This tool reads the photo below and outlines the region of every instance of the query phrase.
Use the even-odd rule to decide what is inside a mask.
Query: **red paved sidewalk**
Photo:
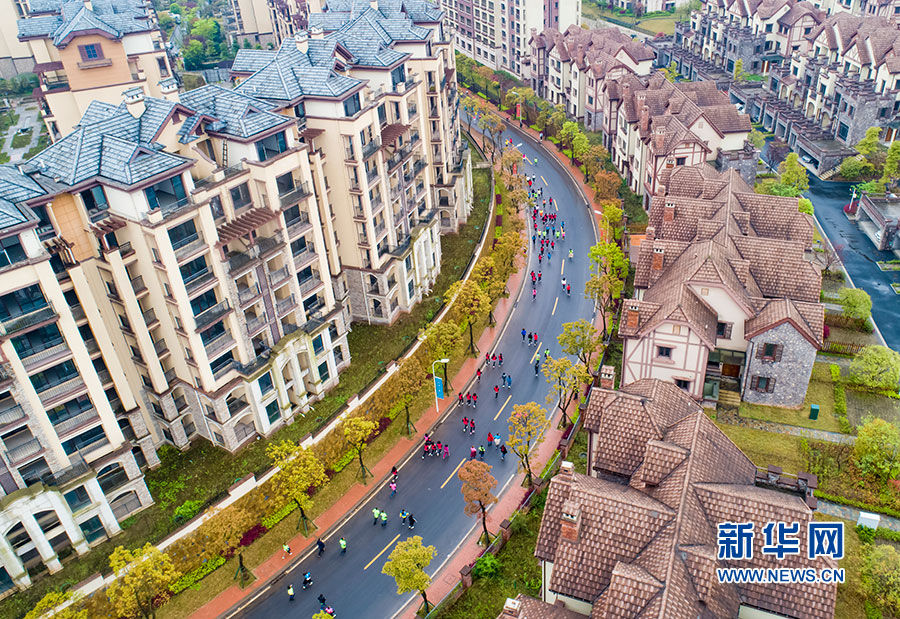
[[[418,433],[408,438],[403,438],[388,451],[382,459],[370,468],[375,478],[383,481],[365,486],[357,483],[334,504],[314,521],[320,536],[325,537],[330,529],[340,524],[373,489],[381,488],[389,475],[392,467],[405,459],[411,451],[420,447],[425,433],[430,431],[455,404],[454,400],[447,398],[438,412],[432,405],[417,422]],[[191,615],[191,619],[205,619],[217,617],[265,585],[269,579],[282,571],[293,561],[300,560],[315,544],[315,536],[307,538],[300,534],[287,541],[293,552],[294,559],[282,559],[282,552],[278,551],[253,570],[256,580],[245,589],[240,589],[237,585],[231,586]],[[511,292],[509,297],[500,299],[494,312],[495,326],[485,328],[478,340],[477,345],[480,351],[489,351],[504,328],[517,297],[525,272],[521,268],[509,279],[508,288]],[[481,357],[467,357],[460,369],[452,378],[453,384],[460,385],[467,384],[474,376]],[[516,502],[522,499],[520,494]]]

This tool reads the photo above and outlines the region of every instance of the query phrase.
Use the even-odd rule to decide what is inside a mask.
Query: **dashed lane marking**
[[[399,532],[370,562],[364,567],[364,571],[368,569],[375,561],[395,543],[400,536]]]
[[[494,418],[495,422],[499,417],[509,402],[511,398],[511,395],[509,395],[499,410],[497,414]]]
[[[442,489],[448,484],[465,461],[465,458],[463,458],[440,487]]]

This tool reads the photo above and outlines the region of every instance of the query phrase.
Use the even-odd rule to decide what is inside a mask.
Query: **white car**
[[[810,156],[806,155],[805,155],[801,157],[801,161],[804,163],[808,164],[812,164],[812,160]]]

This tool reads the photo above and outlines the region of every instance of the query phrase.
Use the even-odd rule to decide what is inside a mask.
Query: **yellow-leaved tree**
[[[492,492],[498,484],[497,480],[490,473],[492,467],[483,461],[469,460],[461,468],[458,473],[458,477],[462,483],[461,491],[465,502],[465,515],[480,515],[483,528],[485,543],[489,543],[490,537],[486,524],[486,510],[490,505],[497,503],[498,499]]]
[[[363,452],[366,446],[366,442],[378,426],[375,422],[363,417],[350,417],[343,422],[343,430],[345,438],[348,444],[356,453],[360,467],[359,473],[365,485],[366,475],[371,472],[366,468],[363,459]]]
[[[388,560],[382,568],[382,573],[393,577],[397,585],[398,596],[410,592],[417,592],[422,596],[425,606],[426,614],[429,609],[429,602],[427,598],[426,591],[431,582],[431,577],[424,571],[436,554],[435,546],[423,546],[421,536],[413,536],[397,544],[389,556]]]
[[[306,535],[308,530],[306,511],[312,507],[313,501],[309,493],[310,489],[323,484],[327,481],[324,465],[313,451],[304,449],[289,439],[266,446],[266,454],[280,470],[272,477],[272,486],[279,501],[283,504],[294,502],[301,514],[297,527],[303,526]]]
[[[578,394],[580,390],[590,379],[590,375],[583,365],[574,363],[567,357],[554,358],[550,357],[543,363],[543,372],[550,386],[550,390],[547,397],[548,404],[555,404],[562,413],[562,422],[565,427],[569,422],[567,412],[569,406]]]
[[[526,484],[531,486],[533,475],[531,468],[530,457],[531,450],[542,442],[549,427],[550,422],[546,414],[546,410],[535,402],[530,402],[525,404],[514,405],[509,423],[507,444],[512,452],[519,458],[521,468],[526,473]]]
[[[116,615],[120,617],[134,617],[139,616],[147,619],[156,617],[154,602],[158,597],[168,595],[170,586],[182,575],[174,566],[170,557],[148,542],[144,547],[133,551],[120,546],[115,549],[109,558],[109,566],[117,576],[106,590],[107,597]]]
[[[88,611],[80,606],[80,599],[76,597],[71,591],[64,592],[58,591],[50,591],[25,615],[24,619],[42,619],[45,615],[49,617],[51,616],[55,619],[88,619]],[[64,608],[57,608],[68,601],[69,605]]]

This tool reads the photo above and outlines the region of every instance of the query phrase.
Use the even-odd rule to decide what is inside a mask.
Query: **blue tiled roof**
[[[298,50],[293,39],[286,39],[277,51],[250,50],[239,50],[232,67],[233,71],[254,73],[237,87],[235,91],[263,99],[285,101],[296,100],[303,96],[338,96],[358,87],[364,81],[339,74],[333,70],[335,42],[322,39],[312,39],[308,41],[308,50],[305,54]]]
[[[181,94],[180,99],[182,104],[193,110],[198,115],[210,116],[223,125],[215,130],[220,133],[246,139],[285,123],[289,118],[271,111],[275,106],[265,101],[249,96],[245,93],[227,89],[217,85],[208,85]]]
[[[100,30],[115,38],[119,38],[125,34],[150,30],[146,7],[140,0],[96,0],[92,2],[92,8],[88,9],[81,0],[74,0],[61,3],[53,3],[46,0],[31,3],[32,11],[41,13],[53,11],[55,14],[32,17],[18,20],[19,37],[46,36],[52,38],[54,45],[62,45],[70,35],[75,35],[80,32]]]
[[[13,166],[4,165],[0,167],[0,229],[4,229],[24,223],[32,219],[28,214],[26,210],[17,206],[17,202],[28,200],[41,195],[45,193],[40,186]]]
[[[387,17],[408,17],[415,22],[437,22],[442,18],[443,12],[436,3],[425,0],[379,0],[377,9]],[[353,13],[357,15],[368,9],[370,5],[369,0],[329,0],[326,4],[327,13]]]
[[[311,14],[309,18],[310,27],[318,27],[328,32],[325,39],[338,42],[354,55],[353,65],[382,67],[392,65],[403,60],[408,55],[390,48],[395,41],[426,40],[430,34],[430,29],[416,25],[402,10],[402,1],[398,0],[383,7],[379,2],[379,9],[369,8],[367,3],[363,10],[361,2],[354,5],[354,0],[342,0],[339,4],[329,3],[328,12]]]

